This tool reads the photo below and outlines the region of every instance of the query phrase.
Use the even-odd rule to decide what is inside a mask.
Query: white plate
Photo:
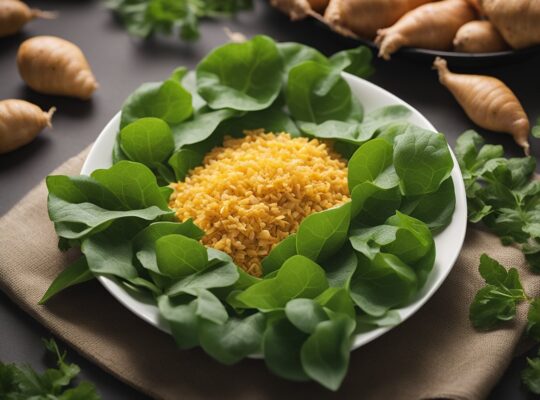
[[[466,198],[462,176],[453,152],[454,167],[451,174],[455,188],[456,206],[452,221],[446,228],[435,237],[436,257],[434,267],[424,286],[411,304],[398,310],[402,321],[406,320],[418,310],[435,292],[441,285],[451,270],[461,249],[465,235],[467,221]],[[354,95],[358,98],[365,108],[366,112],[384,106],[398,104],[406,106],[412,110],[411,122],[423,128],[436,131],[433,125],[421,114],[407,103],[385,90],[367,81],[345,73],[344,77],[349,84]],[[109,168],[112,164],[112,152],[120,122],[120,113],[117,113],[103,130],[94,144],[82,168],[81,174],[89,175],[96,169]],[[133,296],[127,292],[113,280],[105,277],[97,277],[110,293],[128,309],[144,320],[164,331],[169,332],[168,328],[159,316],[158,309],[155,305]],[[360,347],[389,331],[392,327],[384,327],[357,335],[352,345],[353,349]]]

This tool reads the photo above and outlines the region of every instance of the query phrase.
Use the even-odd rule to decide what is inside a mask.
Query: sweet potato
[[[98,85],[87,61],[81,50],[74,44],[61,38],[50,36],[37,36],[23,42],[19,48],[17,56],[17,63],[20,75],[25,82],[35,91],[47,94],[70,96],[88,100]]]
[[[402,16],[407,12],[423,4],[427,3],[432,0],[331,0],[324,14],[324,20],[335,30],[340,33],[348,36],[365,38],[371,40],[375,37],[378,29],[387,27],[393,24]]]
[[[4,154],[23,146],[30,142],[46,127],[51,127],[51,118],[55,110],[54,106],[47,112],[42,111],[39,107],[26,101],[13,99],[0,101],[0,154]]]
[[[489,76],[462,74],[455,74],[448,70],[446,60],[438,57],[434,63],[434,68],[438,70],[440,82],[448,88],[470,119],[480,127],[493,131],[511,134],[517,144],[523,148],[526,155],[530,154],[528,139],[530,126],[528,118],[520,102],[511,90],[500,80]]]
[[[488,18],[498,30],[509,45],[515,49],[519,49],[535,45],[540,44],[540,0],[479,0],[481,7]]]
[[[496,52],[508,49],[509,47],[492,23],[486,20],[477,20],[466,23],[459,29],[453,41],[454,50],[461,52],[472,53],[477,53]]]
[[[19,32],[23,26],[32,20],[38,18],[50,19],[55,18],[56,13],[29,8],[26,4],[18,0],[0,0],[0,37],[8,36]]]
[[[328,0],[271,0],[271,4],[285,13],[289,15],[292,20],[296,20],[304,18],[309,15],[315,13],[322,13],[328,4]]]
[[[395,24],[388,28],[378,30],[375,42],[379,47],[379,56],[388,60],[392,54],[402,47],[411,46],[437,50],[448,50],[452,48],[452,42],[458,30],[461,26],[475,18],[475,12],[471,5],[465,0],[444,0],[438,2],[425,4],[403,15]]]

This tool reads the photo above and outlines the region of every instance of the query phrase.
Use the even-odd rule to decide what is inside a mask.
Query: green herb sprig
[[[470,312],[469,317],[474,327],[480,330],[490,330],[497,326],[502,322],[511,320],[515,317],[517,304],[525,300],[529,299],[525,293],[519,278],[518,272],[514,267],[507,271],[501,264],[484,253],[480,259],[480,264],[479,269],[480,275],[484,278],[486,285],[478,291],[470,307]]]
[[[492,232],[499,236],[504,245],[515,244],[519,245],[530,265],[533,270],[540,271],[540,180],[534,180],[534,174],[536,163],[534,157],[512,158],[505,158],[502,146],[485,144],[483,138],[477,133],[473,131],[467,131],[458,138],[455,152],[463,174],[468,202],[469,221],[473,223],[483,222]]]
[[[478,330],[485,331],[496,329],[506,322],[514,319],[516,315],[516,305],[524,301],[529,302],[527,321],[526,335],[535,341],[540,343],[540,298],[532,299],[526,294],[520,281],[519,274],[515,268],[507,269],[484,253],[480,259],[479,272],[487,284],[477,292],[469,310],[469,318],[473,326]],[[528,366],[521,372],[522,381],[529,390],[536,394],[540,394],[540,353],[538,357],[527,358]]]
[[[57,368],[51,368],[40,374],[27,365],[7,364],[0,362],[0,398],[7,400],[26,400],[30,399],[41,400],[100,400],[101,398],[92,384],[88,382],[82,382],[76,386],[72,386],[72,382],[80,372],[80,368],[74,364],[70,364],[66,362],[66,352],[61,352],[53,338],[49,340],[44,340],[45,347],[56,359],[56,364]]]
[[[240,11],[252,9],[252,0],[105,0],[105,5],[116,13],[129,33],[135,36],[148,37],[156,33],[171,34],[177,32],[183,40],[193,40],[199,37],[198,23],[200,18],[210,17],[231,16]]]

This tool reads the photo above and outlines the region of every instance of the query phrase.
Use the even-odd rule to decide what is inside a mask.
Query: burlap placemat
[[[293,398],[386,399],[425,399],[429,398],[480,399],[485,397],[506,368],[520,339],[526,322],[523,307],[515,321],[502,329],[487,333],[478,333],[471,328],[468,318],[468,307],[474,294],[482,284],[478,271],[479,256],[485,252],[506,265],[518,267],[525,287],[530,295],[538,295],[540,291],[520,252],[512,247],[502,247],[495,236],[469,228],[462,252],[453,270],[441,288],[425,306],[410,319],[373,342],[353,352],[347,377],[338,393],[332,393],[313,383],[292,383],[272,375],[260,360],[245,360],[232,367],[222,366],[199,350],[181,351],[176,348],[172,338],[141,320],[122,306],[96,282],[87,283],[59,295],[46,306],[37,306],[38,301],[53,279],[74,254],[63,254],[57,250],[57,238],[47,214],[45,184],[41,183],[0,220],[0,288],[24,310],[86,357],[123,381],[156,398],[171,399],[289,399]],[[87,151],[61,165],[54,174],[78,175]]]

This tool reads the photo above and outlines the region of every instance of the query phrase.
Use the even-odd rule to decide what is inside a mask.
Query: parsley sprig
[[[527,318],[526,334],[532,339],[540,343],[540,298],[531,299],[525,292],[521,283],[518,271],[514,268],[507,269],[486,254],[483,254],[480,259],[479,273],[485,280],[486,285],[478,291],[469,309],[469,317],[472,324],[476,329],[484,331],[493,330],[505,322],[515,319],[516,313],[516,305],[523,301],[530,302]],[[540,353],[539,357],[527,358],[528,365],[522,372],[522,381],[532,393],[540,394]]]
[[[504,245],[515,244],[519,245],[531,267],[535,270],[540,272],[540,180],[533,180],[536,163],[533,157],[513,158],[504,158],[503,146],[486,144],[483,139],[476,131],[469,130],[461,135],[458,139],[456,147],[456,155],[463,174],[466,189],[469,215],[469,221],[473,223],[483,222],[491,231],[499,236]]]
[[[95,387],[89,382],[82,382],[77,386],[70,385],[72,381],[79,373],[80,369],[77,365],[66,362],[66,353],[60,351],[55,341],[51,340],[44,340],[45,346],[50,353],[56,358],[56,364],[57,368],[51,368],[40,374],[27,365],[5,364],[0,361],[0,399],[11,400],[100,400],[101,398],[96,391]]]
[[[486,282],[486,286],[480,289],[477,293],[470,307],[470,319],[474,327],[480,330],[491,330],[502,322],[511,320],[515,317],[517,304],[525,300],[529,299],[524,290],[520,281],[518,271],[514,268],[507,270],[499,263],[484,253],[480,259],[480,264],[479,268],[480,274]]]
[[[171,34],[178,32],[180,37],[185,40],[193,40],[199,38],[198,22],[200,18],[208,17],[229,16],[252,7],[252,0],[105,0],[105,5],[110,9],[115,11],[130,34],[141,37],[148,37],[155,33]]]

